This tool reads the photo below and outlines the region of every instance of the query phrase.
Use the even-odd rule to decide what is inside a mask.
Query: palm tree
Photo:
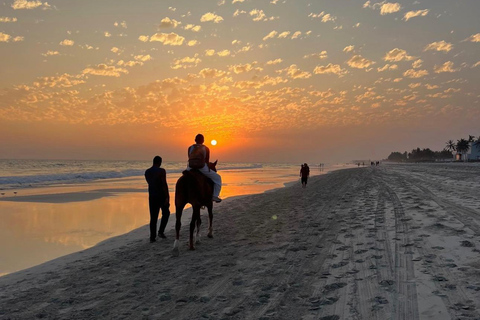
[[[456,151],[456,145],[454,141],[452,140],[450,140],[446,142],[446,145],[445,150],[454,153],[452,152]],[[453,156],[455,160],[455,155],[453,155]]]
[[[464,160],[465,161],[467,161],[467,159],[466,155],[470,148],[470,144],[468,140],[461,138],[463,139],[457,140],[456,148],[457,152],[459,152]]]

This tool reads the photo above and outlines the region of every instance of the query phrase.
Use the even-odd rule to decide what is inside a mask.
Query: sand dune
[[[174,236],[173,229],[167,233],[168,239],[149,244],[147,226],[130,234],[107,241],[97,247],[56,260],[37,267],[0,278],[0,319],[99,319],[330,319],[480,319],[480,166],[459,164],[430,165],[396,165],[342,170],[311,178],[305,190],[298,184],[269,193],[228,199],[214,207],[214,239],[203,238],[196,251],[187,251],[188,223],[183,223],[180,256],[174,259],[171,254]],[[206,232],[207,221],[205,217],[203,228]]]

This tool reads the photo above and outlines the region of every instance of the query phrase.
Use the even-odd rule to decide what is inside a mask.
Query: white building
[[[480,144],[477,144],[471,143],[469,152],[467,155],[467,159],[470,160],[480,160]]]

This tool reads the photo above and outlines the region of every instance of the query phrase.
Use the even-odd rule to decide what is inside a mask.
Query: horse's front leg
[[[208,235],[207,233],[208,238],[213,238],[213,226],[212,228],[213,220],[213,202],[208,205],[207,204],[208,216],[209,225],[208,230]]]
[[[175,256],[179,256],[179,248],[178,242],[179,244],[179,238],[181,226],[181,219],[183,211],[185,204],[177,204],[176,202],[176,223],[175,225],[176,237],[172,254]]]
[[[196,205],[192,205],[193,212],[192,214],[192,218],[190,224],[190,235],[189,246],[190,250],[195,250],[194,243],[194,233],[196,225],[197,222],[200,217],[200,206]]]

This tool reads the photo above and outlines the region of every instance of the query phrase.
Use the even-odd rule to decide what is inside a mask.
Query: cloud
[[[190,30],[194,32],[199,32],[201,30],[201,26],[199,25],[198,25],[189,24],[184,27],[185,30]]]
[[[201,60],[202,59],[198,58],[198,54],[195,54],[194,57],[185,57],[181,59],[174,59],[173,65],[172,68],[173,69],[196,67],[201,61]]]
[[[149,40],[149,36],[141,35],[140,35],[138,39],[143,42],[148,42]]]
[[[249,63],[245,64],[241,64],[229,66],[229,69],[236,74],[238,74],[248,72],[254,69],[254,64],[250,64]]]
[[[480,33],[476,33],[478,34],[475,34],[464,40],[467,41],[476,42],[480,42]]]
[[[315,53],[306,55],[305,54],[303,58],[306,59],[310,58],[325,59],[328,57],[327,52],[328,51],[323,51],[319,53]]]
[[[117,53],[121,50],[117,47],[112,47],[110,51],[114,53]]]
[[[231,54],[230,50],[223,50],[218,52],[217,51],[217,55],[221,57],[229,56]]]
[[[74,41],[72,40],[66,39],[62,41],[59,44],[63,46],[72,46],[74,45]]]
[[[117,68],[114,66],[108,66],[105,64],[100,64],[96,66],[84,69],[82,73],[85,74],[89,74],[101,76],[118,77],[120,77],[121,73],[123,73],[128,74],[128,70],[121,68]]]
[[[121,23],[115,22],[114,25],[116,27],[121,27],[125,29],[127,29],[127,25],[126,21],[122,21]]]
[[[206,50],[205,51],[205,56],[213,56],[215,54],[215,50],[213,49],[208,49]]]
[[[304,71],[300,71],[302,70],[298,69],[297,65],[294,64],[283,70],[281,71],[285,71],[290,78],[295,79],[306,79],[311,77],[311,73]]]
[[[385,3],[381,5],[381,15],[384,15],[394,13],[400,11],[401,7],[399,3]]]
[[[0,42],[9,42],[9,41],[11,38],[12,37],[8,34],[6,34],[2,32],[0,32]]]
[[[148,54],[146,55],[138,55],[134,56],[134,59],[140,61],[144,62],[149,61],[154,59],[149,55]]]
[[[450,61],[446,61],[443,65],[437,66],[436,64],[434,67],[434,72],[437,73],[441,73],[450,72],[450,73],[458,71],[458,69],[454,69],[453,67],[454,63]]]
[[[263,38],[263,41],[267,41],[265,40],[273,38],[278,34],[278,32],[274,30],[275,31],[272,31],[267,35]]]
[[[316,74],[335,74],[339,76],[342,76],[346,74],[347,72],[346,70],[341,68],[340,65],[332,64],[331,63],[326,66],[316,66],[313,72]]]
[[[409,56],[405,50],[397,48],[395,48],[387,53],[383,59],[386,61],[395,62],[404,61],[402,60],[410,61],[415,59],[415,57],[411,56]]]
[[[343,52],[348,52],[346,53],[351,52],[354,50],[354,47],[355,49],[354,45],[352,45],[345,47],[343,50]]]
[[[371,1],[367,1],[363,6],[363,8],[371,8],[375,10],[380,10],[380,15],[385,15],[397,12],[401,10],[401,5],[398,3],[390,3],[385,1],[377,3],[372,4]]]
[[[233,0],[232,3],[233,4],[237,2],[243,2],[246,0]]]
[[[324,23],[331,21],[334,22],[336,19],[336,17],[330,14],[325,14],[322,18],[321,22],[322,21]]]
[[[380,68],[377,68],[377,71],[380,72],[386,71],[389,70],[394,70],[398,69],[398,66],[396,64],[390,65],[391,64],[386,64],[386,65]]]
[[[0,17],[0,22],[6,23],[11,22],[17,22],[17,18],[13,17],[14,18],[6,17]]]
[[[355,68],[362,69],[367,68],[376,63],[373,61],[371,61],[359,55],[356,55],[351,58],[351,59],[347,61],[347,63],[350,67]]]
[[[37,0],[33,1],[19,0],[15,0],[11,7],[16,10],[19,9],[32,9],[43,6],[45,8],[51,7],[50,6],[47,2],[43,3],[42,2]]]
[[[429,10],[427,9],[424,10],[412,11],[407,12],[404,16],[403,20],[407,21],[412,18],[422,16],[422,17],[427,15],[429,12]]]
[[[220,16],[210,12],[208,12],[201,17],[200,21],[203,22],[210,22],[210,21],[215,23],[219,23],[223,21],[224,19]]]
[[[150,42],[160,42],[166,45],[178,46],[182,45],[185,40],[185,38],[175,33],[168,33],[170,34],[162,33],[156,33],[150,37]]]
[[[281,38],[286,38],[290,35],[290,31],[286,31],[281,33],[278,35],[279,40]]]
[[[161,20],[159,27],[160,28],[175,28],[181,23],[174,19],[170,19],[169,17],[165,17],[165,18]]]
[[[480,61],[479,61],[473,65],[472,64],[472,68],[474,68],[480,66]]]
[[[439,51],[448,52],[452,50],[453,49],[453,45],[442,40],[443,41],[435,42],[431,43],[425,47],[423,51],[430,51],[428,50]]]
[[[403,73],[403,76],[410,78],[420,78],[425,76],[429,74],[427,70],[421,70],[409,69]]]
[[[284,61],[280,58],[277,59],[273,60],[270,60],[265,63],[268,65],[275,65],[280,63]]]
[[[250,16],[254,17],[253,20],[254,21],[260,21],[265,20],[266,16],[263,10],[254,9],[249,12]]]
[[[111,37],[111,33],[110,33],[107,31],[105,31],[104,34],[105,37]]]
[[[219,69],[209,68],[205,68],[200,71],[200,75],[204,78],[215,78],[222,77],[227,74],[226,73],[225,71],[217,70]]]
[[[59,55],[59,52],[57,51],[53,51],[49,50],[45,53],[42,53],[42,56],[46,56],[44,57],[48,56]]]
[[[200,42],[196,40],[191,40],[187,42],[187,46],[195,46],[199,44],[200,44]]]
[[[291,39],[296,39],[300,37],[302,33],[303,32],[297,31],[292,35]]]

